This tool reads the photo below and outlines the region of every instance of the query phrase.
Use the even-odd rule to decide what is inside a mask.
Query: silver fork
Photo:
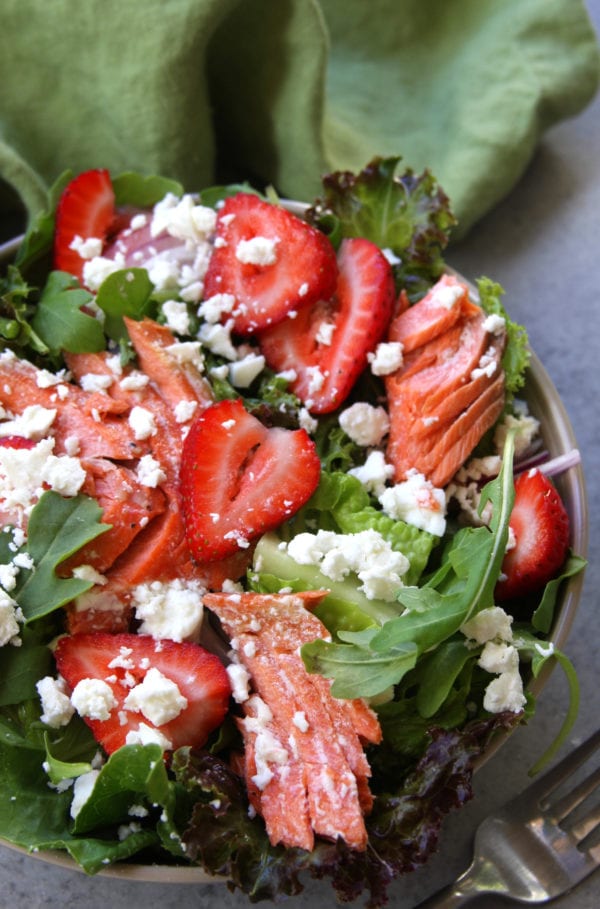
[[[511,898],[522,903],[540,904],[562,895],[579,883],[600,865],[600,838],[591,836],[600,831],[600,803],[589,806],[584,804],[600,787],[600,766],[594,769],[564,795],[557,791],[600,749],[600,729],[574,751],[495,814],[484,820],[476,831],[473,863],[455,882],[418,905],[417,909],[454,909],[482,894],[492,894]]]

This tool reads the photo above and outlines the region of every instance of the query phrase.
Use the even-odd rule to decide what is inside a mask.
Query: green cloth
[[[64,171],[107,166],[113,173],[134,170],[179,178],[189,191],[221,180],[249,179],[261,188],[270,183],[286,196],[310,200],[319,191],[321,173],[341,169],[360,170],[374,155],[398,155],[418,172],[428,166],[450,196],[463,233],[509,191],[526,167],[545,129],[581,111],[597,91],[600,68],[599,47],[583,0],[171,0],[2,0],[0,23],[0,199],[3,214],[14,204],[31,214],[43,206],[48,185]]]

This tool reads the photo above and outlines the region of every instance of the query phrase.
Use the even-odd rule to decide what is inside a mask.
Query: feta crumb
[[[190,331],[190,319],[187,307],[184,302],[173,300],[167,300],[162,305],[162,312],[165,317],[167,327],[173,332],[179,335],[189,335]]]
[[[65,681],[62,677],[55,678],[46,675],[36,683],[36,688],[41,701],[42,713],[40,718],[43,723],[53,728],[60,728],[69,722],[75,711],[68,694]]]
[[[194,400],[182,400],[175,406],[174,413],[175,419],[178,424],[189,422],[193,417],[198,406],[198,401]]]
[[[235,254],[237,259],[244,264],[250,264],[263,267],[273,265],[277,262],[277,250],[278,238],[269,238],[262,236],[255,236],[246,240],[241,240],[237,243]]]
[[[139,727],[135,730],[131,730],[126,734],[125,744],[139,744],[143,745],[150,744],[156,744],[166,751],[171,750],[173,746],[172,742],[158,730],[144,723],[140,723]]]
[[[484,644],[488,641],[497,640],[511,642],[513,638],[512,627],[513,618],[500,607],[494,606],[482,610],[462,626],[461,631],[468,639],[473,640],[480,644]]]
[[[386,462],[382,451],[376,449],[368,453],[365,463],[355,468],[348,469],[348,474],[357,478],[367,490],[377,497],[382,495],[386,487],[387,481],[393,477],[394,473],[394,467]]]
[[[75,578],[91,582],[92,584],[101,586],[107,583],[107,579],[106,576],[97,571],[92,565],[81,565],[74,568],[72,573]]]
[[[434,487],[431,482],[416,470],[410,470],[404,481],[384,490],[379,497],[379,501],[385,513],[396,520],[401,520],[437,536],[443,536],[446,526],[445,512],[446,508],[446,498],[444,490]]]
[[[177,641],[194,640],[198,638],[203,617],[203,606],[201,597],[204,590],[198,582],[192,580],[185,582],[179,579],[166,582],[155,581],[138,585],[132,590],[132,601],[137,621],[141,623],[139,633],[151,635],[154,639],[169,639]]]
[[[239,662],[233,662],[227,665],[226,670],[232,689],[232,696],[235,702],[239,704],[243,703],[248,700],[250,693],[249,683],[251,678],[249,673],[245,666]]]
[[[111,711],[118,703],[109,684],[100,679],[92,678],[83,678],[75,687],[71,695],[71,703],[80,716],[102,721],[109,719]]]
[[[491,713],[500,713],[506,711],[517,713],[523,708],[526,702],[521,676],[518,671],[503,672],[490,682],[486,688],[483,703],[484,709]]]
[[[80,235],[76,235],[73,239],[69,248],[78,253],[81,258],[86,259],[92,259],[102,254],[103,242],[101,238],[92,237],[83,239]]]
[[[137,479],[141,485],[151,488],[155,488],[165,481],[167,476],[160,463],[149,454],[141,457],[137,465],[136,474]]]
[[[368,599],[395,600],[398,589],[402,586],[402,577],[409,568],[409,561],[403,554],[392,549],[389,543],[377,531],[370,529],[353,534],[337,534],[331,531],[320,530],[315,534],[306,532],[299,534],[290,540],[286,547],[289,556],[300,564],[310,564],[318,566],[322,574],[334,581],[340,581],[353,571],[362,583],[359,587]]]
[[[79,380],[79,384],[84,391],[92,393],[97,392],[105,392],[114,381],[114,376],[103,374],[85,373]]]
[[[129,415],[128,422],[134,433],[135,440],[144,440],[156,434],[157,430],[155,419],[152,413],[148,410],[140,406],[135,405],[131,410]]]
[[[370,364],[372,373],[377,376],[383,376],[391,374],[400,368],[403,364],[403,346],[402,342],[381,342],[376,348],[374,352],[368,352],[367,359]]]
[[[365,402],[358,402],[341,412],[339,419],[339,424],[346,434],[357,444],[364,447],[378,445],[389,430],[389,416],[383,407],[374,406]]]
[[[229,378],[233,386],[239,388],[248,388],[254,380],[263,370],[265,366],[265,359],[263,355],[249,353],[245,357],[230,364],[229,369]]]
[[[139,712],[155,726],[161,726],[176,718],[188,705],[187,699],[181,692],[177,684],[171,679],[167,677],[155,667],[151,667],[146,673],[142,682],[131,689],[124,702],[124,706],[128,711]]]
[[[40,440],[47,436],[57,414],[56,409],[50,409],[34,404],[25,407],[22,413],[10,420],[0,423],[0,437],[19,436],[34,440]]]

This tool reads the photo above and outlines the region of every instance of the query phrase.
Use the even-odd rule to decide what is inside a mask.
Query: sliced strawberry
[[[207,408],[193,423],[183,443],[181,486],[188,541],[192,553],[199,562],[210,562],[222,559],[248,547],[251,541],[289,518],[305,503],[315,490],[320,477],[320,462],[313,442],[304,430],[290,430],[277,427],[268,428],[244,409],[241,399],[222,401]]]
[[[58,203],[56,214],[54,249],[54,269],[68,272],[81,280],[85,261],[76,249],[72,248],[73,241],[78,237],[83,240],[97,238],[104,241],[107,237],[115,219],[115,197],[109,172],[105,169],[94,169],[79,174],[64,189]]]
[[[366,367],[369,353],[385,335],[392,312],[395,293],[391,266],[377,246],[362,237],[343,240],[338,255],[339,275],[336,292],[332,299],[319,301],[316,305],[300,310],[293,319],[288,318],[260,334],[260,346],[269,366],[277,371],[294,370],[297,376],[290,387],[313,413],[328,413],[339,407],[349,393],[359,375]]]
[[[211,733],[223,720],[228,708],[231,689],[227,673],[218,657],[196,644],[155,639],[147,635],[98,633],[76,634],[60,638],[55,651],[57,669],[72,691],[85,679],[95,679],[106,683],[112,691],[114,702],[108,719],[84,718],[97,740],[109,754],[128,742],[127,737],[131,732],[133,739],[142,724],[156,730],[170,742],[172,749],[184,746],[200,747]],[[152,668],[178,687],[180,695],[188,701],[174,717],[158,725],[146,713],[158,718],[152,711],[152,701],[137,698],[137,704],[146,704],[142,710],[136,708],[130,696]],[[154,707],[160,699],[157,691]]]
[[[17,449],[31,449],[35,447],[36,443],[34,440],[26,437],[14,435],[8,435],[6,436],[0,437],[0,446],[3,447]]]
[[[566,557],[569,543],[569,518],[558,492],[550,480],[540,470],[534,469],[518,475],[515,482],[515,501],[509,524],[515,536],[515,546],[508,550],[503,562],[502,573],[506,577],[497,584],[495,593],[498,600],[505,600],[529,594],[541,589],[559,571]]]
[[[217,222],[217,240],[204,281],[204,292],[206,299],[218,293],[230,293],[237,299],[233,314],[235,333],[252,334],[280,321],[289,313],[323,298],[330,297],[335,287],[337,271],[335,254],[332,244],[326,236],[290,212],[248,193],[240,193],[227,199],[219,212]]]

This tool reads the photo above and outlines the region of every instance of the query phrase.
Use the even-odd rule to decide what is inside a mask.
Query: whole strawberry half
[[[231,689],[227,674],[218,657],[196,644],[155,639],[147,635],[97,633],[78,633],[60,638],[55,653],[57,669],[72,691],[85,679],[97,679],[109,685],[115,700],[108,719],[84,718],[96,739],[109,754],[125,744],[130,733],[135,737],[142,724],[157,731],[168,740],[173,750],[182,746],[202,746],[213,729],[220,725],[228,709]],[[134,708],[130,695],[144,680],[151,670],[158,671],[164,678],[175,684],[186,703],[172,719],[158,725],[141,710]],[[150,707],[143,708],[154,716]]]
[[[289,518],[307,501],[318,485],[320,474],[320,462],[313,442],[304,429],[292,430],[277,427],[267,428],[255,417],[247,412],[240,399],[221,401],[205,409],[191,426],[183,444],[180,481],[188,544],[193,555],[199,562],[211,562],[223,559],[249,546],[256,538]]]
[[[116,216],[115,209],[115,196],[109,172],[105,169],[93,169],[81,173],[68,183],[62,193],[57,206],[55,226],[54,249],[54,268],[69,273],[82,280],[85,260],[73,246],[74,241],[78,238],[85,240],[93,238],[106,241]]]
[[[569,544],[569,518],[563,503],[553,483],[540,470],[534,469],[518,475],[515,481],[515,500],[509,524],[515,539],[515,546],[507,551],[502,566],[503,579],[497,584],[495,592],[497,600],[506,600],[523,596],[538,591],[555,576],[565,561]]]
[[[217,239],[204,282],[204,298],[223,293],[234,295],[236,302],[232,315],[236,334],[248,335],[281,321],[286,315],[332,294],[337,280],[337,265],[333,246],[325,235],[288,211],[249,193],[239,193],[227,199],[219,212],[217,222]]]
[[[329,298],[322,298],[314,306],[302,308],[293,318],[287,318],[259,335],[260,346],[269,366],[276,371],[293,370],[297,375],[290,388],[313,413],[327,413],[337,409],[349,394],[356,380],[368,364],[368,355],[384,337],[391,317],[395,295],[394,281],[390,264],[376,245],[363,238],[348,238],[342,241],[338,254],[339,273],[335,293]]]

